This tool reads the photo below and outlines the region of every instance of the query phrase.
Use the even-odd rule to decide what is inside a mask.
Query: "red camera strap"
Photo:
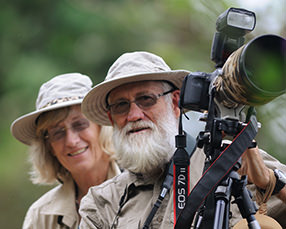
[[[186,204],[187,199],[190,192],[189,185],[190,180],[189,175],[189,170],[190,158],[188,154],[184,148],[178,148],[178,149],[175,153],[173,159],[174,163],[173,170],[174,177],[173,175],[173,195],[174,201],[173,199],[174,209],[174,222],[176,222],[176,220],[180,213],[184,208]]]
[[[174,228],[177,229],[190,229],[194,217],[198,209],[207,197],[217,185],[229,172],[237,162],[243,153],[248,147],[256,135],[258,131],[257,122],[255,116],[252,116],[250,121],[243,129],[234,139],[230,145],[223,151],[211,165],[204,173],[191,192],[187,199],[185,207],[181,211],[179,217],[178,216]]]

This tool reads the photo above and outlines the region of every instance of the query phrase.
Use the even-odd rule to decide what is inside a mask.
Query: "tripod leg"
[[[237,203],[238,207],[243,218],[247,220],[249,228],[254,229],[259,229],[261,228],[258,222],[254,216],[257,210],[257,208],[251,198],[250,191],[246,188],[247,178],[246,176],[242,176],[241,179],[237,179],[234,181],[237,188],[233,190],[233,195],[235,198],[235,203]],[[234,175],[238,177],[238,173],[234,172],[235,174]]]
[[[229,177],[222,181],[215,191],[216,208],[215,213],[213,229],[222,229],[224,224],[226,229],[227,228],[228,228],[228,214],[229,206],[231,195],[231,187],[233,183],[232,179]]]

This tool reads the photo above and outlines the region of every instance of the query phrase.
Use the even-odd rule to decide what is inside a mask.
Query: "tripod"
[[[260,229],[260,226],[254,216],[257,210],[256,206],[252,201],[250,192],[246,189],[247,177],[245,176],[239,177],[238,173],[234,170],[232,170],[226,179],[222,181],[220,185],[216,189],[214,194],[216,202],[216,207],[214,220],[214,224],[213,228],[216,229],[224,228],[226,229],[230,227],[228,222],[229,216],[229,211],[230,207],[229,207],[231,195],[235,196],[235,203],[237,204],[241,214],[243,218],[246,218],[249,228],[254,229]]]
[[[185,206],[180,213],[175,225],[175,229],[190,228],[193,224],[193,219],[197,216],[194,223],[196,229],[209,228],[213,223],[206,225],[206,227],[199,227],[205,224],[207,218],[205,213],[211,209],[218,208],[217,212],[221,212],[219,209],[223,209],[228,215],[230,197],[223,198],[217,204],[213,203],[206,205],[206,200],[212,200],[211,196],[215,194],[212,190],[216,189],[218,184],[224,186],[222,182],[228,177],[234,166],[239,160],[243,152],[250,146],[258,131],[258,124],[255,115],[255,111],[253,107],[249,107],[245,122],[238,121],[241,119],[240,115],[245,106],[239,105],[234,108],[229,109],[220,104],[215,97],[216,91],[214,86],[209,93],[209,99],[208,112],[204,119],[206,122],[205,131],[200,132],[197,138],[197,147],[203,148],[206,156],[206,160],[203,175],[193,188],[188,196]],[[247,194],[247,190],[244,185],[240,185],[241,189],[234,188],[233,184],[239,184],[238,173],[237,176],[232,173],[231,181],[225,181],[231,183],[228,190],[233,195],[237,193],[233,190],[239,190],[236,198],[241,214],[251,223],[251,228],[255,228],[256,222],[253,215],[256,211],[251,209],[250,214],[246,213],[249,204],[244,204],[252,201]],[[231,143],[225,149],[222,143],[222,139],[226,136],[233,136]],[[214,217],[218,223],[224,221],[219,219],[225,215],[221,213],[216,213],[219,215]],[[229,217],[225,217],[225,221],[224,225],[228,225]],[[243,192],[242,196],[238,195]],[[228,201],[227,205],[224,200]],[[213,216],[213,212],[209,215]],[[243,204],[240,203],[239,198]],[[256,228],[260,228],[258,225]]]
[[[243,218],[247,220],[249,228],[254,229],[260,229],[260,227],[254,216],[257,210],[257,209],[254,203],[251,199],[251,193],[246,189],[247,177],[245,176],[240,177],[237,171],[241,165],[240,161],[234,165],[230,171],[216,187],[213,194],[207,198],[214,198],[215,202],[212,206],[207,206],[206,201],[204,206],[200,208],[200,211],[195,221],[195,228],[199,229],[204,218],[203,213],[207,208],[213,208],[215,205],[215,212],[213,221],[211,220],[214,229],[229,229],[229,218],[231,196],[235,197],[234,203],[237,204]],[[224,144],[222,148],[221,146],[222,131],[230,135],[235,135],[242,129],[243,125],[236,120],[230,120],[214,119],[212,131],[213,137],[210,139],[203,131],[199,136],[198,141],[198,145],[202,146],[205,145],[205,153],[209,161],[205,167],[205,171],[211,163],[219,156],[223,149],[227,148],[228,144]]]

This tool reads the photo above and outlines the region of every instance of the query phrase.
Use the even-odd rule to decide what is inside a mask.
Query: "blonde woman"
[[[27,213],[24,221],[23,228],[39,228],[43,229],[48,228],[78,228],[80,218],[78,212],[79,205],[82,197],[87,193],[89,187],[97,185],[114,176],[121,172],[112,158],[113,151],[113,147],[111,143],[112,131],[111,127],[101,126],[90,121],[85,117],[81,111],[81,102],[86,93],[91,89],[92,83],[89,77],[78,73],[70,73],[57,76],[42,85],[40,88],[36,104],[36,110],[21,117],[14,121],[11,126],[11,131],[14,137],[21,142],[30,146],[30,159],[32,164],[31,177],[32,182],[36,184],[52,184],[57,182],[60,184],[48,192],[31,205]]]

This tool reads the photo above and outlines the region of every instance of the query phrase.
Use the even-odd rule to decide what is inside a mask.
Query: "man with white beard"
[[[190,72],[183,70],[171,70],[162,58],[147,52],[135,52],[122,54],[110,68],[105,81],[94,87],[83,100],[82,107],[83,113],[91,120],[102,125],[111,125],[115,128],[113,138],[116,151],[116,161],[125,172],[97,187],[92,187],[82,201],[80,208],[81,221],[80,228],[142,228],[160,193],[166,167],[175,151],[175,136],[178,130],[178,120],[180,113],[178,102],[183,79]],[[251,156],[245,156],[244,173],[250,176],[250,181],[263,190],[268,187],[270,173],[260,156],[258,147],[247,150]],[[150,228],[173,228],[174,224],[173,196],[173,189],[171,189],[162,202],[151,222]],[[192,156],[190,162],[190,191],[201,177],[204,164],[205,155],[202,150],[197,149]],[[273,158],[267,166],[272,169],[277,168],[286,171],[286,167]],[[286,200],[286,188],[282,187],[278,195]],[[280,201],[276,212],[281,211],[285,213],[285,205]],[[272,157],[266,153],[266,157]]]
[[[174,137],[177,133],[178,120],[173,112],[167,113],[172,110],[171,103],[171,96],[166,96],[166,100],[170,100],[167,104],[167,108],[164,112],[160,107],[160,111],[154,115],[154,121],[141,119],[136,117],[131,117],[126,125],[121,128],[114,122],[114,134],[113,138],[115,147],[117,150],[117,159],[123,169],[124,168],[134,173],[149,174],[160,172],[163,171],[153,171],[159,169],[163,170],[165,165],[171,158],[175,150],[175,139]],[[165,82],[148,81],[150,82],[128,84],[122,87],[119,91],[126,91],[129,87],[136,88],[136,91],[149,86],[147,85],[156,85],[158,90],[163,89],[163,91],[172,92],[171,86]],[[122,94],[116,89],[110,93],[110,99],[112,99],[113,95]],[[164,119],[160,118],[163,116],[165,117]]]

